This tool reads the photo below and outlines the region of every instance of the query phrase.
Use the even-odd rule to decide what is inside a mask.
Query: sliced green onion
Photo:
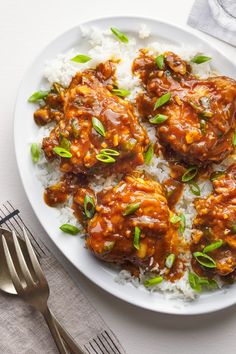
[[[86,193],[84,200],[84,211],[87,218],[90,219],[94,216],[95,212],[95,205],[93,197],[87,194]]]
[[[102,136],[105,137],[106,134],[105,129],[103,125],[100,120],[95,117],[92,117],[92,123],[93,127],[96,131],[97,132]]]
[[[154,155],[154,147],[152,143],[151,143],[148,148],[148,149],[144,155],[144,160],[146,165],[149,165]]]
[[[180,220],[181,222],[181,217],[175,214],[170,218],[170,222],[173,224],[175,224],[179,222]]]
[[[60,141],[60,147],[61,147],[68,151],[70,150],[71,143],[70,142],[67,138],[63,137],[62,138]]]
[[[155,110],[160,107],[167,103],[170,99],[171,98],[171,94],[172,93],[168,92],[167,93],[158,98],[154,106],[154,110]]]
[[[184,214],[181,214],[180,217],[181,218],[179,228],[180,233],[183,234],[185,230],[186,222],[186,218]]]
[[[80,54],[76,56],[71,59],[71,61],[78,63],[85,63],[91,60],[92,58],[86,55]]]
[[[112,250],[115,244],[115,241],[105,241],[104,244],[103,250],[105,251],[109,251]]]
[[[201,292],[202,288],[199,282],[199,278],[195,273],[189,272],[188,275],[188,280],[191,287],[191,288],[197,292]]]
[[[203,119],[201,119],[200,122],[200,129],[203,135],[207,134],[206,133],[206,124],[207,124],[205,120]]]
[[[236,235],[236,224],[234,224],[233,226],[232,224],[231,231],[234,235],[235,233]]]
[[[140,247],[140,241],[141,229],[139,227],[135,226],[134,237],[133,241],[133,245],[138,251]]]
[[[157,277],[149,279],[144,282],[144,286],[147,287],[153,286],[159,284],[163,281],[163,278],[160,276]]]
[[[202,289],[202,284],[203,286],[205,285],[208,289],[212,290],[218,287],[218,286],[217,282],[213,279],[208,279],[204,277],[199,277],[197,274],[189,272],[188,277],[189,283],[193,290],[200,292]]]
[[[71,158],[72,156],[72,154],[67,150],[61,147],[57,146],[58,147],[54,147],[53,150],[56,154],[64,158]]]
[[[175,254],[171,253],[173,254],[169,254],[166,259],[165,264],[166,267],[170,269],[171,269],[174,263],[176,257]]]
[[[206,254],[201,252],[194,252],[193,255],[195,259],[196,259],[198,263],[205,267],[210,268],[216,268],[216,263],[213,258],[212,258]]]
[[[190,190],[192,193],[193,194],[197,196],[200,196],[201,194],[200,188],[198,184],[196,182],[190,181],[189,186]]]
[[[50,91],[38,91],[34,93],[28,98],[28,102],[33,103],[43,99],[48,95]]]
[[[236,146],[236,132],[234,132],[232,143],[233,143],[233,146]]]
[[[195,55],[197,56],[193,57],[191,61],[194,63],[199,64],[206,62],[212,59],[212,58],[207,56],[201,55]]]
[[[194,178],[197,174],[198,172],[198,168],[195,166],[194,166],[190,168],[186,170],[186,171],[182,176],[181,180],[183,181],[181,182],[188,182]]]
[[[79,127],[78,120],[76,119],[72,119],[72,131],[75,138],[78,138],[79,136]]]
[[[126,206],[126,207],[122,215],[125,216],[127,216],[132,214],[136,212],[139,208],[141,204],[142,203],[138,202],[136,203],[132,203]]]
[[[217,179],[219,179],[217,178],[225,174],[225,171],[213,171],[215,172],[211,173],[210,177],[210,181],[212,181],[212,182],[216,180]]]
[[[160,124],[167,120],[168,118],[168,116],[161,114],[157,114],[156,116],[150,119],[149,120],[150,123],[155,124]]]
[[[112,157],[106,154],[97,154],[96,157],[97,160],[102,162],[105,163],[113,163],[117,161]]]
[[[118,156],[121,154],[117,151],[112,149],[106,148],[108,149],[102,149],[100,152],[105,155],[114,156]]]
[[[112,90],[111,92],[117,96],[122,97],[126,97],[130,95],[130,91],[129,90],[121,89],[112,89]]]
[[[205,110],[207,111],[203,111],[200,115],[201,117],[205,119],[213,117],[214,113],[213,112],[208,110],[209,111]]]
[[[74,235],[78,234],[80,231],[76,226],[69,224],[64,224],[60,226],[60,229],[64,232],[69,234]]]
[[[215,250],[219,248],[223,245],[223,240],[220,239],[215,242],[207,246],[203,249],[203,253],[207,253]]]
[[[124,43],[128,43],[129,41],[128,37],[122,32],[118,29],[114,27],[111,27],[111,31],[119,40],[120,41]]]
[[[33,143],[31,145],[31,158],[33,163],[37,163],[39,159],[40,155],[40,149],[38,145],[39,144]]]
[[[157,66],[160,70],[162,70],[164,66],[164,55],[162,54],[158,56],[155,58],[155,59]]]

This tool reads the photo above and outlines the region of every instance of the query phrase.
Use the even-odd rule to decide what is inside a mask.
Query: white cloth
[[[188,24],[196,29],[203,31],[236,47],[236,0],[196,0],[193,6],[188,19]]]

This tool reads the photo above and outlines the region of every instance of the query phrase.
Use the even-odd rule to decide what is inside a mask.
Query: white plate
[[[42,73],[45,60],[52,59],[58,54],[64,52],[80,43],[82,51],[84,45],[79,26],[62,34],[48,45],[34,61],[24,77],[20,88],[16,103],[15,114],[15,147],[18,166],[26,193],[34,211],[48,234],[58,247],[73,264],[79,270],[92,281],[105,290],[121,299],[136,305],[150,310],[174,314],[199,314],[218,310],[234,304],[236,300],[236,285],[224,290],[220,290],[216,292],[201,295],[197,301],[185,303],[181,300],[168,300],[163,295],[156,293],[151,294],[142,288],[138,289],[129,284],[121,285],[114,281],[115,272],[105,265],[97,260],[85,249],[83,240],[78,237],[72,237],[62,234],[59,230],[60,223],[57,219],[55,210],[46,206],[43,200],[43,188],[34,173],[34,167],[31,161],[29,143],[33,141],[38,129],[33,120],[34,105],[27,103],[28,97],[42,84]],[[143,18],[121,17],[115,17],[90,21],[85,24],[99,27],[105,29],[115,26],[127,33],[137,34],[141,23],[146,23],[154,37],[163,39],[167,42],[178,44],[183,43],[190,46],[201,46],[202,50],[213,58],[215,66],[222,74],[234,77],[236,70],[235,65],[209,44],[190,32],[175,26],[155,20]]]

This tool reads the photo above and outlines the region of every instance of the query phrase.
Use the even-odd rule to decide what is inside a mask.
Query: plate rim
[[[20,158],[17,149],[17,140],[16,136],[17,124],[17,108],[21,89],[30,71],[39,57],[54,43],[67,34],[76,30],[83,26],[89,25],[94,22],[101,22],[109,20],[113,20],[115,21],[132,19],[141,23],[150,21],[155,22],[160,25],[165,25],[169,26],[173,29],[177,28],[179,30],[195,37],[210,49],[212,49],[218,53],[222,58],[230,62],[236,69],[236,66],[234,62],[223,54],[218,47],[211,43],[206,39],[201,37],[197,31],[184,25],[174,24],[170,21],[164,21],[160,19],[147,16],[125,15],[120,15],[118,16],[109,16],[93,17],[89,18],[85,21],[81,22],[76,25],[61,32],[47,43],[29,62],[20,82],[15,101],[14,110],[14,124],[13,128],[14,132],[14,149],[19,175],[26,195],[32,209],[36,217],[47,235],[56,247],[71,264],[91,282],[118,299],[137,307],[154,312],[173,315],[189,316],[192,315],[200,315],[214,312],[222,310],[236,304],[236,299],[228,302],[223,302],[217,306],[211,306],[210,308],[206,309],[193,308],[189,307],[187,312],[177,308],[150,308],[147,304],[138,302],[133,299],[133,301],[126,297],[113,291],[112,288],[103,284],[87,274],[83,270],[79,269],[75,262],[68,257],[47,230],[46,224],[42,222],[36,211],[36,209],[34,202],[27,187],[23,172],[20,166]],[[172,301],[167,299],[166,301]]]

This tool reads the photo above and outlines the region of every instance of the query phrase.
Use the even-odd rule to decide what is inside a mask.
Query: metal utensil
[[[0,289],[5,292],[14,295],[18,294],[25,299],[25,301],[29,302],[34,306],[29,300],[22,295],[22,284],[25,286],[29,284],[34,287],[39,277],[42,284],[44,284],[46,296],[49,290],[47,282],[42,272],[41,268],[25,231],[24,232],[25,239],[28,239],[26,244],[24,240],[17,238],[15,234],[7,230],[0,228],[0,232],[2,235],[3,242],[0,242]],[[55,334],[59,331],[64,340],[70,349],[72,353],[79,354],[83,354],[83,350],[81,349],[70,335],[59,323],[50,311],[49,318],[49,322],[51,318],[56,326]],[[64,342],[61,349],[65,350]],[[13,270],[17,268],[17,273]]]

